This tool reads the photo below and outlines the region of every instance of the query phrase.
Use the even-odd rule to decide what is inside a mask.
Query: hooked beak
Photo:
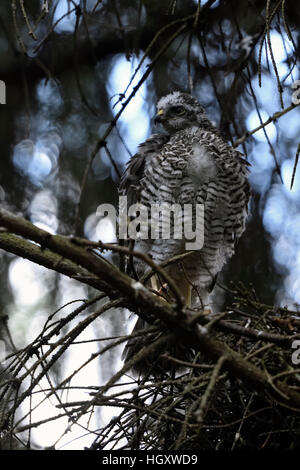
[[[155,124],[162,123],[162,117],[164,113],[162,109],[158,110],[158,111],[154,119],[154,122]]]

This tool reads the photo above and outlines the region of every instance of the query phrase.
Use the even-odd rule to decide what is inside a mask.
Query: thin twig
[[[290,106],[281,111],[275,113],[259,126],[252,130],[247,132],[241,137],[234,142],[233,147],[235,148],[237,147],[245,141],[251,136],[272,122],[274,122],[282,116],[286,114],[296,108],[300,104],[291,104]]]

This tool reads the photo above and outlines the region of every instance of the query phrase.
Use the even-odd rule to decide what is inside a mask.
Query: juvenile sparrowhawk
[[[171,227],[170,238],[165,239],[161,237],[151,238],[150,226],[153,221],[150,217],[150,208],[156,205],[178,205],[184,209],[185,205],[192,206],[193,227],[195,227],[196,205],[202,205],[204,218],[201,222],[203,226],[204,243],[201,249],[191,250],[189,255],[165,268],[174,281],[188,305],[202,309],[210,309],[210,294],[217,276],[227,259],[233,255],[236,243],[244,231],[249,198],[249,187],[247,179],[248,165],[239,152],[227,143],[209,119],[204,109],[194,97],[186,93],[176,91],[160,99],[158,103],[156,120],[164,127],[166,134],[154,134],[139,146],[137,153],[132,157],[128,164],[120,183],[120,195],[127,196],[128,207],[137,202],[149,209],[149,235],[147,239],[135,239],[134,250],[147,254],[156,263],[160,265],[175,256],[189,252],[186,248],[187,238],[174,236],[174,228],[178,214],[174,212],[171,218]],[[148,267],[145,263],[132,257],[135,274],[141,276]],[[140,319],[136,328],[140,328],[144,325]],[[133,353],[137,341],[131,343]],[[133,356],[128,347],[128,355]],[[160,287],[157,282],[152,285]]]

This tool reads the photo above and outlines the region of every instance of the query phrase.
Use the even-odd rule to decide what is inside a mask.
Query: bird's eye
[[[182,106],[173,106],[170,108],[170,112],[173,114],[179,115],[183,115],[185,112],[185,108]]]

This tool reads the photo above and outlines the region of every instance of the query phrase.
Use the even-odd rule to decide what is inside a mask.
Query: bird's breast
[[[186,173],[191,179],[193,183],[196,190],[203,184],[207,182],[216,176],[216,166],[213,158],[210,154],[205,147],[200,144],[195,144],[192,146],[192,150],[187,162]]]

